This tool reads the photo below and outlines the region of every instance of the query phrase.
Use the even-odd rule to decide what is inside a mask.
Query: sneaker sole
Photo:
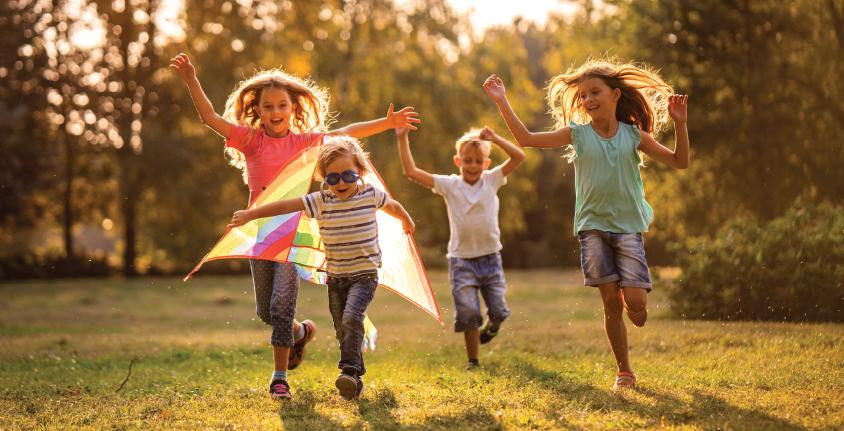
[[[358,388],[357,383],[354,378],[342,375],[335,380],[335,385],[338,390],[341,397],[347,400],[353,400],[357,395],[357,390]]]
[[[289,395],[285,396],[281,395],[271,395],[271,398],[275,400],[291,400],[293,396]]]

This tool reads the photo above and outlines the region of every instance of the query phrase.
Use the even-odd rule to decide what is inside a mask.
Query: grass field
[[[0,284],[0,429],[354,429],[785,429],[844,429],[844,324],[730,323],[675,320],[669,318],[665,276],[650,296],[651,319],[642,330],[628,325],[633,365],[639,377],[639,389],[619,394],[610,390],[614,375],[613,361],[603,331],[598,292],[582,286],[577,271],[508,271],[508,303],[513,313],[496,339],[481,351],[481,370],[466,372],[462,337],[451,332],[452,306],[445,272],[430,273],[443,314],[444,326],[387,291],[379,290],[369,312],[379,331],[377,352],[367,354],[366,389],[360,402],[347,402],[337,397],[333,385],[338,355],[323,288],[303,284],[299,297],[299,316],[314,319],[320,328],[302,366],[289,374],[295,400],[280,405],[265,392],[272,365],[268,329],[256,318],[249,277],[198,277],[187,283],[174,279],[52,281]]]

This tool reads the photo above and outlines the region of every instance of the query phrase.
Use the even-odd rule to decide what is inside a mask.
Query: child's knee
[[[639,312],[647,308],[647,291],[642,288],[625,288],[623,291],[623,298],[625,307],[629,310],[635,312]]]
[[[480,327],[483,322],[483,317],[479,309],[472,307],[464,307],[458,306],[455,321],[455,331],[461,332],[470,329],[476,329]]]
[[[262,322],[263,322],[268,325],[272,325],[272,320],[270,311],[268,307],[262,307],[258,306],[257,308],[256,306],[256,314]]]
[[[348,330],[359,328],[363,328],[363,322],[364,318],[362,314],[352,313],[344,313],[341,320],[341,325],[343,329]]]
[[[627,311],[628,317],[633,324],[639,327],[644,326],[647,320],[647,293],[642,289],[625,289],[624,296],[624,305]]]

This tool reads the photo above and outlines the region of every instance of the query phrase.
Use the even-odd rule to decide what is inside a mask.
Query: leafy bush
[[[670,294],[674,311],[683,317],[692,318],[740,320],[844,321],[844,208],[826,203],[814,204],[805,199],[798,199],[782,216],[762,225],[749,218],[738,217],[727,224],[712,238],[694,239],[680,260],[683,273]]]

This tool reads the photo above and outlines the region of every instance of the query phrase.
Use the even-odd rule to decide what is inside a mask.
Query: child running
[[[376,213],[379,208],[401,220],[406,233],[413,234],[414,223],[402,206],[383,191],[363,182],[362,178],[366,173],[366,155],[355,138],[345,137],[328,138],[320,150],[317,162],[319,173],[324,179],[320,190],[301,197],[278,201],[247,210],[235,211],[229,227],[240,226],[254,219],[300,211],[317,220],[325,247],[327,264],[329,307],[340,348],[339,375],[334,382],[342,398],[349,400],[359,398],[364,386],[362,378],[366,371],[361,351],[364,334],[363,318],[368,305],[373,299],[378,282],[377,270],[381,265],[381,253],[378,243]]]
[[[262,71],[241,83],[228,98],[223,116],[218,115],[200,85],[193,65],[186,54],[180,54],[171,60],[170,66],[186,84],[196,108],[203,123],[225,138],[226,153],[231,159],[231,164],[242,169],[250,191],[249,202],[253,202],[290,158],[309,146],[320,145],[325,135],[348,135],[359,138],[376,134],[395,127],[415,128],[414,123],[420,122],[417,113],[410,107],[394,112],[391,104],[386,117],[366,122],[352,124],[340,129],[326,132],[328,113],[328,97],[326,92],[313,83],[277,69]],[[273,399],[290,399],[291,395],[286,370],[297,368],[304,356],[305,346],[314,336],[317,327],[309,320],[299,322],[294,319],[298,290],[298,277],[293,264],[254,259],[249,259],[255,293],[257,314],[263,322],[272,327],[271,345],[273,349],[274,371],[270,380],[270,393]]]
[[[479,367],[479,345],[487,343],[497,335],[501,324],[510,314],[505,299],[506,286],[500,253],[502,248],[498,221],[499,209],[498,189],[506,183],[506,177],[520,165],[525,155],[519,147],[499,136],[489,128],[473,129],[456,141],[454,163],[459,169],[460,175],[434,175],[416,167],[409,145],[408,130],[404,128],[396,128],[397,144],[404,174],[410,179],[430,189],[443,197],[446,203],[450,227],[450,239],[448,245],[449,272],[455,307],[455,332],[463,332],[468,359],[467,370]],[[505,151],[509,158],[503,163],[490,170],[490,142],[494,143]],[[488,317],[484,325],[478,293],[484,297]]]
[[[647,294],[652,288],[644,250],[643,234],[653,219],[653,211],[645,198],[640,169],[642,161],[639,151],[659,162],[677,169],[686,169],[689,164],[689,138],[687,128],[687,96],[678,95],[651,69],[609,60],[590,60],[580,67],[553,78],[547,90],[547,99],[556,122],[556,131],[530,133],[509,105],[502,80],[493,74],[482,86],[495,103],[519,145],[523,147],[552,148],[568,147],[568,158],[574,164],[576,196],[574,216],[574,231],[580,242],[584,284],[598,288],[603,302],[605,330],[619,370],[613,388],[635,388],[637,381],[629,362],[626,326],[622,317],[624,309],[633,325],[642,327],[647,319]],[[672,152],[651,136],[666,126],[669,115],[675,125],[675,147]]]

